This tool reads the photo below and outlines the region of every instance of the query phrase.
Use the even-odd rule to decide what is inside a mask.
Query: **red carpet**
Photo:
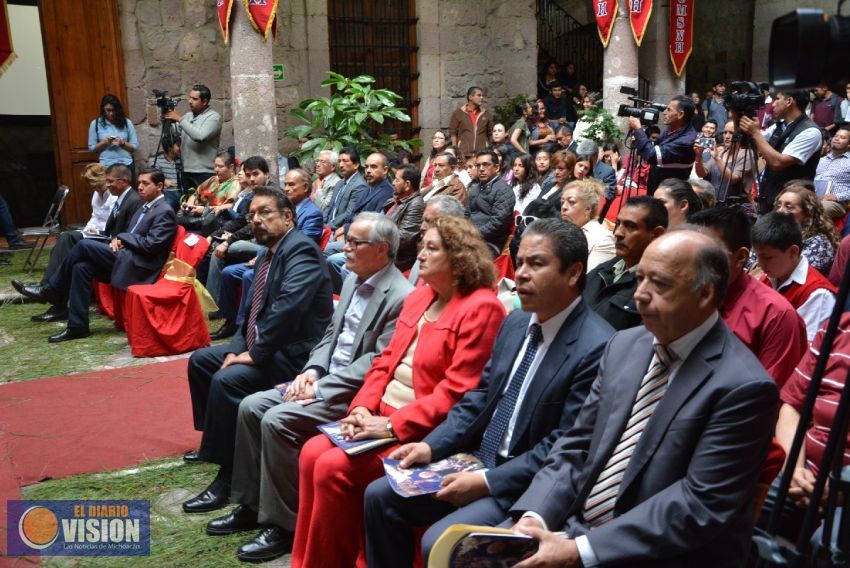
[[[6,500],[19,498],[18,488],[43,480],[80,474],[126,468],[152,458],[175,456],[198,446],[201,434],[193,430],[190,398],[186,377],[187,358],[169,362],[0,385],[0,527],[6,524]],[[0,557],[5,549],[5,529],[0,534]]]

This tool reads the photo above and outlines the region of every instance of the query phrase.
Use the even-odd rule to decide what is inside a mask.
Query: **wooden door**
[[[39,4],[54,132],[54,146],[58,182],[72,188],[63,211],[63,223],[85,223],[91,215],[91,190],[80,176],[88,164],[97,161],[97,156],[88,150],[88,126],[98,114],[100,101],[104,94],[111,93],[119,97],[126,109],[126,94],[120,32],[118,25],[118,10],[116,0],[39,0]]]

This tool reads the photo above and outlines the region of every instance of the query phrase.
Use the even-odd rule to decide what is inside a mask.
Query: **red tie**
[[[246,336],[247,349],[250,350],[254,346],[256,339],[256,324],[259,310],[262,299],[267,277],[273,254],[271,250],[267,250],[255,278],[253,286],[253,295]]]

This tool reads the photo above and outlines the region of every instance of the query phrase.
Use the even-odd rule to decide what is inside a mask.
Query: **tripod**
[[[786,466],[781,478],[775,502],[766,530],[756,529],[753,539],[759,554],[758,566],[765,566],[767,562],[782,566],[803,567],[811,545],[809,536],[813,531],[818,520],[820,504],[829,479],[830,489],[824,511],[824,524],[818,556],[813,559],[816,566],[827,568],[847,567],[850,562],[850,466],[842,467],[848,427],[850,420],[850,372],[846,377],[809,503],[797,543],[792,543],[776,535],[794,471],[805,437],[813,416],[815,404],[850,290],[850,263],[844,272],[834,308],[826,328],[817,362],[800,413],[800,420],[786,462]],[[836,542],[831,541],[838,503],[843,503],[843,510],[838,522],[838,531]]]
[[[747,196],[748,189],[745,184],[745,174],[749,171],[753,172],[753,181],[758,179],[758,173],[757,153],[754,140],[749,136],[737,130],[737,121],[734,122],[736,131],[733,136],[731,145],[726,153],[720,172],[720,182],[717,193],[717,201],[719,206],[734,206],[743,205],[750,202]],[[740,151],[744,152],[741,168],[741,179],[736,183],[732,183]]]
[[[167,146],[175,144],[180,140],[180,133],[174,120],[162,119],[162,127],[154,159],[153,167],[157,167],[161,152]],[[185,189],[183,185],[183,169],[182,158],[179,152],[176,153],[174,162],[175,166],[177,188],[180,192],[182,199]]]
[[[628,157],[628,167],[623,178],[623,188],[617,208],[617,216],[626,201],[638,192],[641,184],[646,185],[648,175],[643,172],[643,168],[644,162],[634,143],[629,144],[629,141],[632,137],[632,131],[629,131],[623,141],[623,146],[629,150]],[[613,199],[607,201],[600,214],[599,221],[603,222],[613,202]]]

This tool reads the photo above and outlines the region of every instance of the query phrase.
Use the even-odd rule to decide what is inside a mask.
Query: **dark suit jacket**
[[[111,272],[111,285],[124,291],[129,285],[153,283],[158,277],[169,256],[177,230],[176,215],[174,211],[164,198],[160,198],[151,204],[150,210],[145,213],[136,228],[136,224],[143,212],[142,206],[131,219],[126,232],[121,232],[116,236],[123,244],[124,248],[119,251]]]
[[[110,237],[114,237],[118,234],[129,230],[131,226],[130,221],[143,203],[138,193],[133,187],[129,187],[125,192],[125,194],[115,216],[110,213],[105,226],[104,233]]]
[[[605,184],[606,188],[606,199],[613,199],[616,194],[616,173],[612,166],[598,159],[593,166],[593,178]]]
[[[422,220],[425,207],[425,203],[420,193],[416,192],[402,202],[391,212],[386,212],[395,204],[395,199],[391,198],[382,205],[381,210],[398,226],[400,237],[399,247],[394,264],[402,271],[410,269],[413,265],[416,259]]]
[[[614,330],[587,307],[584,301],[580,301],[560,329],[533,377],[523,401],[511,439],[508,459],[486,474],[492,494],[505,510],[520,496],[542,465],[551,446],[574,422],[596,376],[600,357]],[[453,408],[444,422],[423,440],[432,448],[432,459],[436,461],[458,452],[478,450],[485,431],[493,416],[511,375],[511,371],[525,340],[530,314],[518,310],[511,313],[503,323],[490,359],[485,367],[479,387],[467,393]]]
[[[333,231],[350,221],[352,217],[351,212],[356,205],[360,194],[368,189],[365,179],[360,172],[355,172],[349,179],[347,185],[345,179],[341,179],[334,188],[331,200],[331,204],[325,214],[325,222]],[[331,218],[331,213],[334,208],[333,203],[336,203],[335,215]],[[337,200],[337,195],[342,192]]]
[[[380,212],[382,206],[388,199],[392,198],[393,192],[393,188],[389,181],[385,179],[375,186],[367,185],[367,189],[360,193],[355,204],[345,222],[346,233],[349,225],[357,215],[362,212],[369,211]]]
[[[292,229],[282,239],[271,262],[257,318],[257,328],[256,341],[249,354],[257,365],[302,366],[313,347],[318,343],[331,320],[333,309],[331,284],[324,257],[315,242],[296,229]],[[238,354],[247,350],[246,335],[248,317],[231,341],[229,351]],[[262,249],[257,256],[256,267],[260,266],[269,249]]]
[[[653,336],[642,326],[617,333],[607,346],[596,380],[573,428],[553,445],[545,464],[512,510],[516,517],[528,510],[540,514],[552,531],[565,528],[571,538],[585,533],[602,566],[693,567],[743,567],[749,550],[755,488],[774,430],[778,397],[776,385],[751,353],[719,319],[680,367],[649,422],[625,470],[612,521],[588,531],[581,514],[586,498],[623,432],[641,380],[651,362]]]
[[[593,310],[602,317],[617,330],[621,330],[642,325],[642,319],[637,310],[633,295],[637,287],[637,280],[634,272],[629,271],[622,275],[618,281],[614,282],[614,266],[620,259],[616,257],[599,265],[588,274],[583,296]]]

